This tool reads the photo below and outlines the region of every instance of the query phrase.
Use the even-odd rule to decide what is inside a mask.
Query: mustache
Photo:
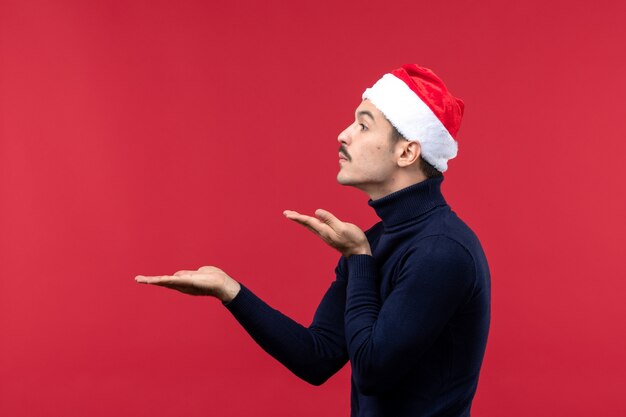
[[[339,152],[344,155],[349,162],[351,161],[351,157],[348,153],[344,146],[345,145],[341,145],[339,149]]]

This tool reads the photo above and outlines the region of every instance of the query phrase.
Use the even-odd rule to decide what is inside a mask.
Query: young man
[[[463,102],[450,94],[441,80],[430,70],[414,65],[406,65],[383,76],[373,87],[366,90],[355,114],[355,121],[339,135],[339,183],[356,187],[372,197],[368,203],[382,220],[364,233],[355,225],[343,222],[325,210],[317,210],[314,218],[288,210],[283,215],[308,228],[342,254],[336,269],[336,278],[324,296],[309,327],[304,327],[269,306],[219,268],[207,266],[195,271],[179,271],[172,276],[136,277],[137,282],[159,285],[196,295],[210,295],[220,299],[260,346],[301,378],[313,384],[322,384],[349,360],[352,368],[351,417],[469,416],[487,340],[490,317],[490,275],[486,259],[478,239],[447,205],[439,189],[449,160],[457,155],[457,144],[454,139],[463,113]]]

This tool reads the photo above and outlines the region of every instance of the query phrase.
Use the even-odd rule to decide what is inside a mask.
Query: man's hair
[[[424,158],[423,160],[422,156],[420,152],[419,161],[419,166],[424,175],[428,178],[441,177],[443,176],[443,173],[438,170],[428,162]],[[391,125],[392,129],[391,138],[391,145],[395,146],[399,140],[406,140],[402,135],[395,127],[396,126]]]

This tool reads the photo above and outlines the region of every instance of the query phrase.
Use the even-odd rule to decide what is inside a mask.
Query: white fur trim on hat
[[[434,113],[406,83],[392,74],[386,74],[371,87],[367,88],[361,98],[370,100],[402,135],[406,139],[410,141],[416,141],[420,143],[422,157],[441,172],[445,172],[447,168],[447,161],[457,156],[458,147],[457,143]]]

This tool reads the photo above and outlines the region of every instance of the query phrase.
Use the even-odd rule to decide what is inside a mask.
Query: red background
[[[377,220],[364,193],[337,185],[337,134],[350,122],[362,92],[385,72],[411,61],[434,69],[467,105],[459,136],[459,157],[450,163],[443,190],[451,206],[478,233],[490,261],[493,283],[492,329],[473,411],[474,416],[625,416],[626,339],[624,262],[626,197],[624,191],[625,5],[620,1],[587,3],[567,1],[390,2],[116,1],[0,1],[0,416],[207,416],[347,416],[349,408],[349,370],[345,368],[321,388],[300,381],[258,348],[218,301],[135,284],[133,276],[166,274],[207,265],[218,265],[281,311],[306,324],[332,278],[338,254],[281,214],[285,208],[310,213],[321,207],[366,229]]]

